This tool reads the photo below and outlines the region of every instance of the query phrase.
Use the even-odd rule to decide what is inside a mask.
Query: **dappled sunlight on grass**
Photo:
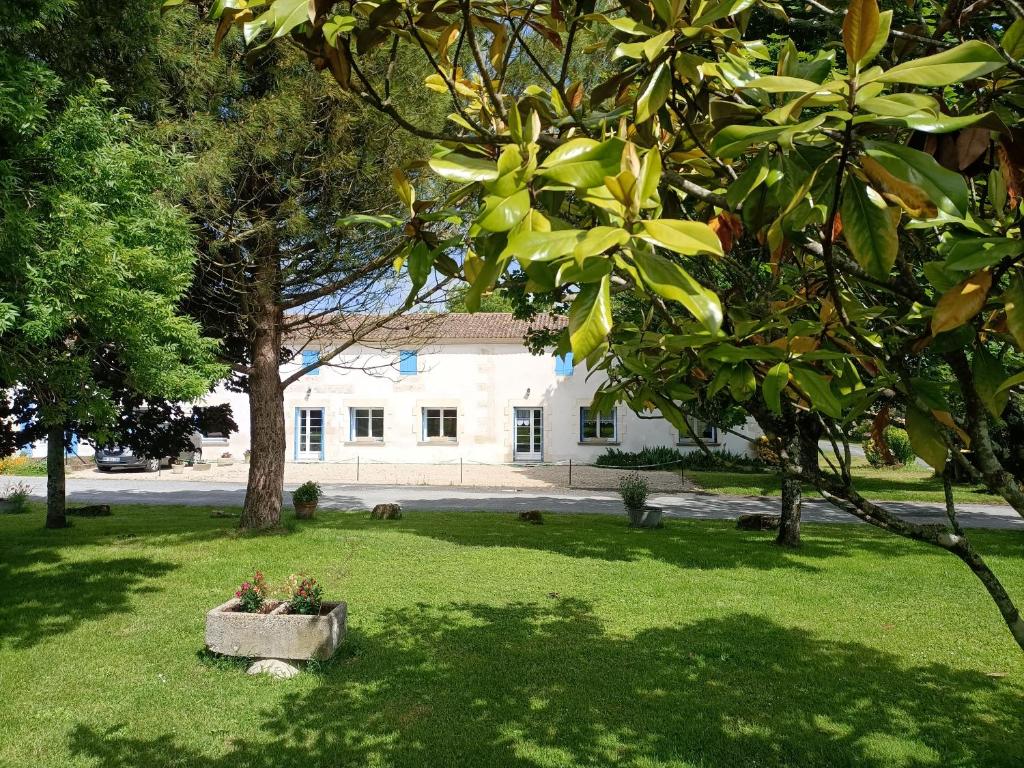
[[[0,584],[7,595],[44,589],[72,619],[63,624],[32,623],[10,607],[0,634],[0,669],[7,715],[0,726],[0,764],[16,766],[192,766],[273,768],[277,766],[622,766],[640,767],[1021,765],[1024,761],[1024,664],[980,587],[956,560],[860,526],[805,526],[805,546],[797,553],[777,549],[768,534],[737,532],[730,524],[671,520],[662,531],[634,531],[614,516],[547,515],[543,526],[523,525],[510,514],[420,513],[395,521],[370,521],[364,514],[326,513],[282,536],[234,536],[235,520],[211,518],[205,509],[116,509],[112,518],[79,521],[69,532],[42,531],[40,516],[0,519]],[[316,575],[331,597],[349,601],[350,633],[335,659],[291,681],[248,678],[237,665],[212,663],[201,656],[203,613],[257,567],[279,582],[294,570]],[[972,534],[1012,591],[1024,592],[1024,533],[984,531]]]

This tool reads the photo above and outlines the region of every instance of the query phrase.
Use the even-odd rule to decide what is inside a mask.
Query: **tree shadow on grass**
[[[146,584],[147,580],[160,578],[178,566],[144,557],[119,557],[114,559],[66,561],[50,549],[26,549],[0,560],[0,644],[20,649],[30,648],[47,637],[67,633],[84,622],[99,619],[111,614],[130,612],[132,597],[156,590]]]
[[[713,521],[669,520],[663,529],[641,530],[628,528],[624,517],[561,515],[545,515],[545,524],[538,526],[521,523],[512,515],[496,513],[475,513],[454,518],[437,513],[414,513],[396,521],[376,521],[358,515],[324,516],[318,524],[345,530],[397,532],[427,537],[461,546],[525,548],[580,558],[593,558],[616,562],[653,559],[678,567],[704,570],[742,568],[769,570],[786,568],[806,572],[819,571],[814,561],[863,553],[886,558],[929,551],[922,546],[866,527],[843,525],[805,525],[801,547],[795,550],[774,546],[775,532],[739,532],[732,521]],[[1024,541],[1023,532],[1017,540]]]
[[[259,736],[235,736],[225,752],[202,749],[170,735],[140,736],[127,723],[105,731],[83,722],[70,732],[70,753],[110,768],[207,765],[213,768],[300,766],[386,766],[397,768],[432,766],[705,766],[709,768],[740,766],[1020,766],[1024,758],[1021,688],[1018,684],[939,664],[908,667],[900,658],[863,645],[829,640],[752,615],[739,614],[627,635],[608,634],[585,601],[564,600],[530,604],[425,606],[392,612],[379,633],[351,638],[339,660],[325,667],[320,685],[307,692],[283,692],[275,708],[263,713]]]

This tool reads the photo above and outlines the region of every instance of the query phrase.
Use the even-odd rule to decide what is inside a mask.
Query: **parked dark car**
[[[95,458],[97,467],[100,472],[108,472],[115,468],[134,469],[142,469],[148,471],[156,471],[160,469],[162,459],[134,455],[131,449],[118,446],[108,446],[96,449]]]

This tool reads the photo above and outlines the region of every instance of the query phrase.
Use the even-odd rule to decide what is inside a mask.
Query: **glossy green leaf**
[[[541,165],[540,175],[560,184],[564,184],[580,189],[587,189],[604,185],[604,177],[617,175],[620,169],[622,152],[625,144],[619,139],[613,138],[600,143],[591,139],[580,138],[571,140],[556,149],[545,158]]]
[[[604,252],[614,247],[623,245],[630,240],[630,234],[620,227],[598,226],[588,230],[577,243],[573,251],[574,257],[579,261]]]
[[[446,155],[432,157],[428,162],[431,169],[440,176],[447,179],[464,183],[471,182],[493,180],[498,179],[499,173],[496,163],[485,158],[468,156],[452,152]]]
[[[525,215],[530,208],[531,199],[528,189],[522,189],[506,197],[495,195],[484,197],[484,209],[478,221],[479,225],[484,229],[493,232],[505,232],[513,228]]]
[[[957,240],[952,244],[946,255],[945,264],[948,269],[959,271],[972,271],[995,264],[1007,257],[1017,257],[1024,253],[1024,241],[1018,239],[991,237],[989,238],[968,238]]]
[[[1024,58],[1024,18],[1018,18],[1008,27],[1001,40],[1001,47],[1013,60],[1020,61]]]
[[[1006,372],[999,360],[990,353],[984,347],[980,347],[975,351],[972,363],[972,376],[977,394],[991,414],[996,417],[1000,417],[1008,402],[1010,391],[1001,389],[1001,385],[1007,378]]]
[[[790,366],[785,362],[780,362],[771,368],[765,376],[762,386],[762,391],[765,402],[771,411],[777,414],[781,414],[781,393],[788,384],[790,372]]]
[[[827,378],[813,370],[802,366],[792,366],[792,373],[797,384],[809,399],[814,408],[833,418],[841,418],[842,414],[841,404],[833,391]]]
[[[715,135],[711,142],[710,151],[721,158],[729,158],[742,154],[747,148],[756,144],[773,141],[787,133],[795,135],[811,131],[825,121],[826,117],[822,114],[811,119],[794,125],[769,126],[731,125],[726,126]]]
[[[643,123],[652,118],[664,104],[670,92],[671,84],[671,72],[669,62],[665,61],[658,65],[641,90],[636,101],[636,123]]]
[[[661,297],[680,303],[706,328],[713,333],[718,331],[721,326],[723,316],[721,304],[717,296],[698,282],[681,266],[653,252],[638,251],[633,255],[639,274],[646,285]]]
[[[524,264],[528,264],[534,261],[548,261],[566,256],[572,253],[578,241],[583,235],[583,231],[571,229],[569,230],[543,231],[530,230],[518,232],[510,237],[507,245],[502,255],[514,257]]]
[[[844,184],[841,211],[844,238],[857,263],[872,276],[882,279],[887,277],[895,262],[899,245],[896,227],[884,201],[880,197],[871,195],[866,185],[854,176],[849,176]]]
[[[717,236],[705,223],[669,219],[657,219],[641,221],[642,232],[636,233],[638,237],[660,246],[684,255],[696,255],[702,253],[714,254],[719,256],[723,255],[721,243]]]
[[[947,455],[947,449],[940,430],[929,414],[913,406],[908,406],[906,416],[906,425],[911,444],[916,454],[930,466],[938,472],[944,471]]]
[[[1006,65],[999,52],[986,43],[976,40],[971,40],[948,50],[929,56],[904,62],[884,72],[876,78],[879,82],[900,83],[933,87],[950,85],[987,74]]]
[[[1019,349],[1024,351],[1024,277],[1019,270],[1015,270],[1011,278],[1009,285],[1002,297],[1007,318],[1007,326]]]
[[[930,200],[936,204],[940,211],[957,218],[966,217],[968,210],[968,189],[963,176],[940,166],[932,156],[906,146],[877,141],[865,142],[867,154],[876,160],[887,170],[895,176],[924,189]]]
[[[573,354],[576,359],[583,359],[605,342],[612,325],[610,285],[610,276],[606,276],[598,282],[584,284],[570,306],[568,316],[569,336]]]

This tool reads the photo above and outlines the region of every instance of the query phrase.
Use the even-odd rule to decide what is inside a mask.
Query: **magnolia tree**
[[[946,525],[919,525],[863,498],[852,475],[845,427],[871,411],[881,425],[892,408],[901,409],[916,453],[947,479],[951,462],[1024,514],[1024,488],[1000,463],[989,435],[1013,388],[1024,382],[1024,248],[1021,241],[1024,19],[1017,0],[879,9],[876,0],[853,0],[847,8],[813,2],[790,11],[779,3],[748,0],[628,0],[622,3],[451,0],[432,3],[227,0],[210,11],[224,33],[237,24],[252,47],[287,37],[336,81],[413,133],[436,141],[427,176],[412,175],[419,189],[438,199],[418,199],[408,177],[396,173],[396,188],[409,209],[405,221],[380,217],[381,225],[404,226],[410,240],[397,262],[413,276],[454,268],[470,284],[469,307],[505,272],[523,272],[531,292],[568,288],[574,295],[562,348],[609,374],[595,407],[622,401],[639,410],[655,409],[683,430],[689,402],[726,390],[776,435],[820,434],[831,449],[809,457],[780,439],[785,474],[812,486],[834,505],[881,529],[942,548],[959,557],[982,580],[1017,643],[1024,647],[1024,619],[961,527],[948,489]],[[391,60],[417,49],[433,70],[424,83],[452,103],[448,132],[426,131],[390,97]],[[649,305],[642,323],[612,324],[612,292],[633,292]],[[818,32],[814,49],[760,36],[775,20]],[[951,381],[933,381],[919,363],[925,352],[944,361],[955,374]],[[513,65],[532,72],[527,86],[507,75]],[[458,186],[441,199],[436,176]],[[809,6],[816,18],[791,18]],[[453,237],[450,221],[464,224]]]

